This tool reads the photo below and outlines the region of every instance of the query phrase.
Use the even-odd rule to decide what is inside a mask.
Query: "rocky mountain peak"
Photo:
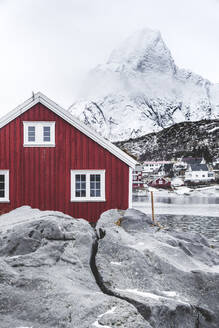
[[[193,121],[219,118],[219,84],[213,84],[199,75],[185,69],[178,68],[175,64],[170,51],[163,40],[159,31],[145,29],[135,33],[123,42],[111,54],[108,61],[104,64],[98,66],[90,72],[83,86],[82,98],[70,107],[71,113],[102,135],[112,141],[118,141],[141,136],[148,133],[157,131],[183,121]]]
[[[139,31],[138,31],[124,41],[122,43],[119,47],[112,52],[107,63],[109,65],[114,64],[117,68],[118,71],[123,71],[129,69],[139,72],[144,73],[148,71],[169,72],[173,73],[176,69],[173,59],[169,50],[165,44],[163,40],[159,31],[148,29],[144,29]]]

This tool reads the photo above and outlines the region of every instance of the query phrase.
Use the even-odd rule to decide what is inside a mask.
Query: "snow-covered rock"
[[[83,86],[80,100],[73,104],[70,108],[71,113],[105,137],[113,141],[122,140],[137,137],[150,132],[156,131],[180,121],[216,118],[219,113],[219,84],[215,84],[190,71],[178,68],[175,63],[170,52],[162,38],[160,32],[148,29],[144,29],[136,33],[123,42],[118,48],[113,51],[106,64],[100,65],[91,71]]]

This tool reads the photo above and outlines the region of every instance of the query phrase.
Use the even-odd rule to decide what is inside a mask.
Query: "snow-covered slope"
[[[130,154],[139,160],[140,162],[146,160],[170,160],[174,158],[176,159],[185,156],[200,157],[204,157],[207,162],[210,162],[218,157],[219,147],[219,120],[200,120],[202,121],[190,122],[185,122],[177,123],[156,133],[152,133],[136,138],[118,142],[116,144],[118,147]]]
[[[180,69],[176,66],[169,50],[163,40],[159,31],[146,29],[136,33],[125,41],[116,49],[112,52],[107,63],[99,66],[90,72],[82,91],[82,100],[74,104],[70,108],[71,113],[95,129],[99,133],[113,141],[137,137],[150,132],[157,131],[178,122],[189,120],[212,119],[217,117],[219,113],[219,84],[213,84],[209,81],[187,70]]]

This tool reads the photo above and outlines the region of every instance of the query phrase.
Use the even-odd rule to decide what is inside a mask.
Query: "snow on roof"
[[[202,160],[202,158],[187,157],[183,157],[182,160],[182,162],[184,162],[188,164],[200,164]]]
[[[0,120],[0,128],[4,127],[5,125],[9,123],[38,103],[41,103],[70,124],[86,135],[104,148],[110,152],[122,161],[124,162],[130,167],[134,168],[137,163],[133,158],[128,155],[109,141],[97,134],[97,132],[91,129],[67,111],[61,107],[53,101],[40,92],[37,93],[10,112],[6,115]]]
[[[208,171],[208,166],[205,164],[190,164],[191,170],[194,171]]]

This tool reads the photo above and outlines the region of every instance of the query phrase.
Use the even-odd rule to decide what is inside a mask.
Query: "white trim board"
[[[133,170],[130,166],[129,169],[129,208],[132,208],[132,198],[133,194],[132,190],[133,186]]]
[[[82,122],[68,112],[53,101],[40,92],[37,92],[34,96],[30,98],[3,117],[0,121],[0,128],[3,127],[38,103],[41,103],[53,112],[73,126],[93,140],[125,163],[130,167],[134,168],[137,163],[134,159],[114,145],[109,141],[97,134],[97,132],[88,127]]]
[[[5,192],[5,196],[0,198],[0,203],[6,203],[10,202],[9,195],[9,170],[0,170],[0,175],[4,175],[5,179],[4,184],[5,184],[5,188],[4,190]]]

